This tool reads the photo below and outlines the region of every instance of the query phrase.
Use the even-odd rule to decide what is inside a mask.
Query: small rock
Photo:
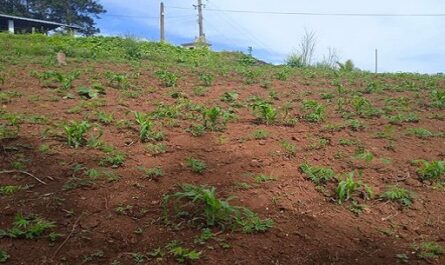
[[[410,186],[417,187],[423,186],[421,185],[423,184],[419,181],[413,178],[407,178],[405,181],[406,184]]]

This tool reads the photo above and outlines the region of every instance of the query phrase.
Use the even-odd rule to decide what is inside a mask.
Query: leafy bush
[[[86,121],[79,122],[73,121],[68,124],[63,125],[67,139],[67,141],[68,145],[73,146],[71,147],[77,148],[85,144],[86,142],[85,135],[87,132],[91,127],[91,125]]]
[[[261,232],[265,232],[274,225],[271,219],[261,219],[253,212],[247,208],[234,206],[230,205],[230,201],[233,197],[224,200],[217,198],[215,187],[197,186],[186,184],[181,186],[182,191],[163,197],[164,215],[166,221],[170,221],[170,215],[169,204],[173,201],[174,216],[177,218],[181,216],[187,216],[191,218],[190,222],[201,227],[217,227],[221,229],[227,229],[239,230],[246,233]]]

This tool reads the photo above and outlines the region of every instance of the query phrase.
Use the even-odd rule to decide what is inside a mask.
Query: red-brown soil
[[[427,92],[415,101],[415,92],[385,91],[364,96],[381,108],[385,98],[403,96],[412,100],[412,109],[420,118],[419,122],[396,125],[391,148],[387,148],[390,140],[374,137],[389,122],[384,118],[361,119],[367,128],[356,132],[346,128],[336,132],[322,130],[323,126],[344,121],[335,111],[335,101],[328,103],[320,99],[320,92],[338,93],[327,78],[308,79],[296,74],[287,81],[274,81],[272,85],[278,94],[275,106],[294,100],[292,115],[299,115],[299,102],[302,98],[315,99],[328,105],[327,119],[321,123],[297,122],[294,127],[279,125],[257,125],[249,108],[237,108],[237,120],[228,123],[225,131],[209,132],[197,138],[186,132],[191,121],[181,120],[178,127],[159,126],[165,133],[166,154],[150,155],[139,140],[137,128],[117,128],[115,124],[104,126],[101,141],[125,153],[127,157],[123,166],[110,170],[121,177],[116,181],[107,181],[104,176],[91,185],[68,190],[62,188],[74,173],[73,168],[77,163],[89,168],[98,168],[104,152],[88,147],[70,148],[58,134],[63,135],[62,128],[50,125],[72,120],[95,119],[97,110],[114,114],[114,122],[124,119],[133,120],[132,111],[154,111],[154,102],[175,103],[170,94],[171,90],[162,86],[149,67],[139,67],[140,77],[130,81],[145,90],[136,98],[127,98],[118,90],[106,86],[103,106],[72,113],[68,111],[81,102],[90,101],[77,97],[76,88],[91,85],[93,76],[106,85],[103,73],[107,71],[130,72],[135,71],[125,64],[69,62],[68,66],[61,69],[30,64],[26,68],[11,64],[1,91],[17,91],[23,95],[3,104],[5,112],[26,115],[44,115],[50,119],[49,124],[22,123],[18,138],[1,140],[0,169],[11,170],[11,163],[20,160],[26,165],[24,169],[48,184],[44,185],[23,174],[0,174],[0,185],[32,185],[29,189],[7,196],[0,196],[0,230],[10,227],[17,213],[36,214],[58,224],[53,231],[64,235],[52,242],[45,238],[31,239],[0,239],[0,248],[8,252],[11,257],[5,264],[137,264],[131,253],[146,253],[175,240],[182,240],[185,246],[202,251],[202,257],[194,264],[402,264],[398,254],[407,254],[410,264],[427,264],[425,260],[417,258],[413,245],[429,241],[445,244],[445,206],[444,189],[419,180],[412,159],[445,160],[445,137],[421,139],[406,134],[407,128],[420,127],[436,132],[445,132],[445,121],[428,118],[434,113],[441,113],[417,102],[428,102]],[[183,225],[177,230],[163,223],[161,202],[164,195],[178,190],[178,185],[184,183],[215,186],[220,197],[237,196],[233,204],[247,206],[264,218],[272,218],[275,226],[265,233],[249,234],[227,231],[218,234],[217,238],[231,245],[226,249],[215,239],[201,246],[192,243],[201,230]],[[304,161],[314,165],[330,167],[339,174],[361,169],[363,182],[373,187],[377,196],[371,201],[358,200],[368,207],[362,214],[354,214],[349,208],[352,203],[337,204],[333,196],[336,183],[329,184],[325,195],[298,169]],[[246,85],[238,75],[217,76],[214,84],[204,96],[195,96],[191,89],[200,82],[193,73],[183,72],[178,87],[192,102],[227,107],[219,98],[225,91],[237,91],[242,102],[252,95],[268,96],[268,92],[258,84]],[[51,69],[66,72],[76,69],[83,70],[72,91],[75,99],[64,99],[51,88],[42,87],[37,79],[30,76],[30,70],[43,71]],[[378,194],[387,186],[395,183],[416,193],[412,207],[402,207],[396,203],[378,199]],[[376,157],[369,164],[354,158],[355,146],[338,145],[340,138],[359,141]],[[142,178],[137,166],[161,166],[165,175],[152,182]],[[207,161],[207,171],[197,175],[185,166],[185,159],[190,156]],[[286,157],[280,144],[284,139],[298,147],[295,156]],[[273,175],[277,180],[258,184],[247,173]],[[329,139],[329,144],[318,150],[307,149],[308,145],[321,137]],[[251,139],[250,133],[261,128],[271,132],[266,140]],[[167,255],[161,260],[144,260],[142,264],[177,264],[173,257]],[[117,206],[133,206],[127,214],[117,213]],[[50,152],[42,153],[38,148],[43,144],[50,145]],[[243,190],[235,183],[248,182],[251,187]],[[345,87],[359,90],[360,81]],[[391,159],[391,163],[383,163],[381,158]],[[436,263],[445,264],[442,256]]]

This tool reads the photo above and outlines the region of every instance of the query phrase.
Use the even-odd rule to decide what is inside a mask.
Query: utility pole
[[[160,4],[160,41],[163,42],[165,41],[165,11],[164,4],[162,1]]]
[[[378,72],[378,49],[375,49],[375,74],[379,73]]]
[[[203,25],[203,7],[202,0],[198,0],[198,3],[196,7],[197,7],[198,11],[198,15],[199,33],[199,39],[200,39],[204,40],[205,38],[204,30]]]

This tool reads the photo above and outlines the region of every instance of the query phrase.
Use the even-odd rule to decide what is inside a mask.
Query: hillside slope
[[[205,50],[185,50],[171,45],[104,37],[81,38],[7,35],[1,33],[0,38],[0,148],[0,262],[7,264],[174,264],[181,262],[203,264],[393,264],[405,262],[411,264],[444,263],[445,227],[445,192],[445,77],[402,73],[377,75],[365,72],[346,72],[314,68],[296,69],[283,66],[256,65],[254,59],[239,53],[216,53]],[[60,50],[67,54],[67,66],[58,66],[55,57]]]

